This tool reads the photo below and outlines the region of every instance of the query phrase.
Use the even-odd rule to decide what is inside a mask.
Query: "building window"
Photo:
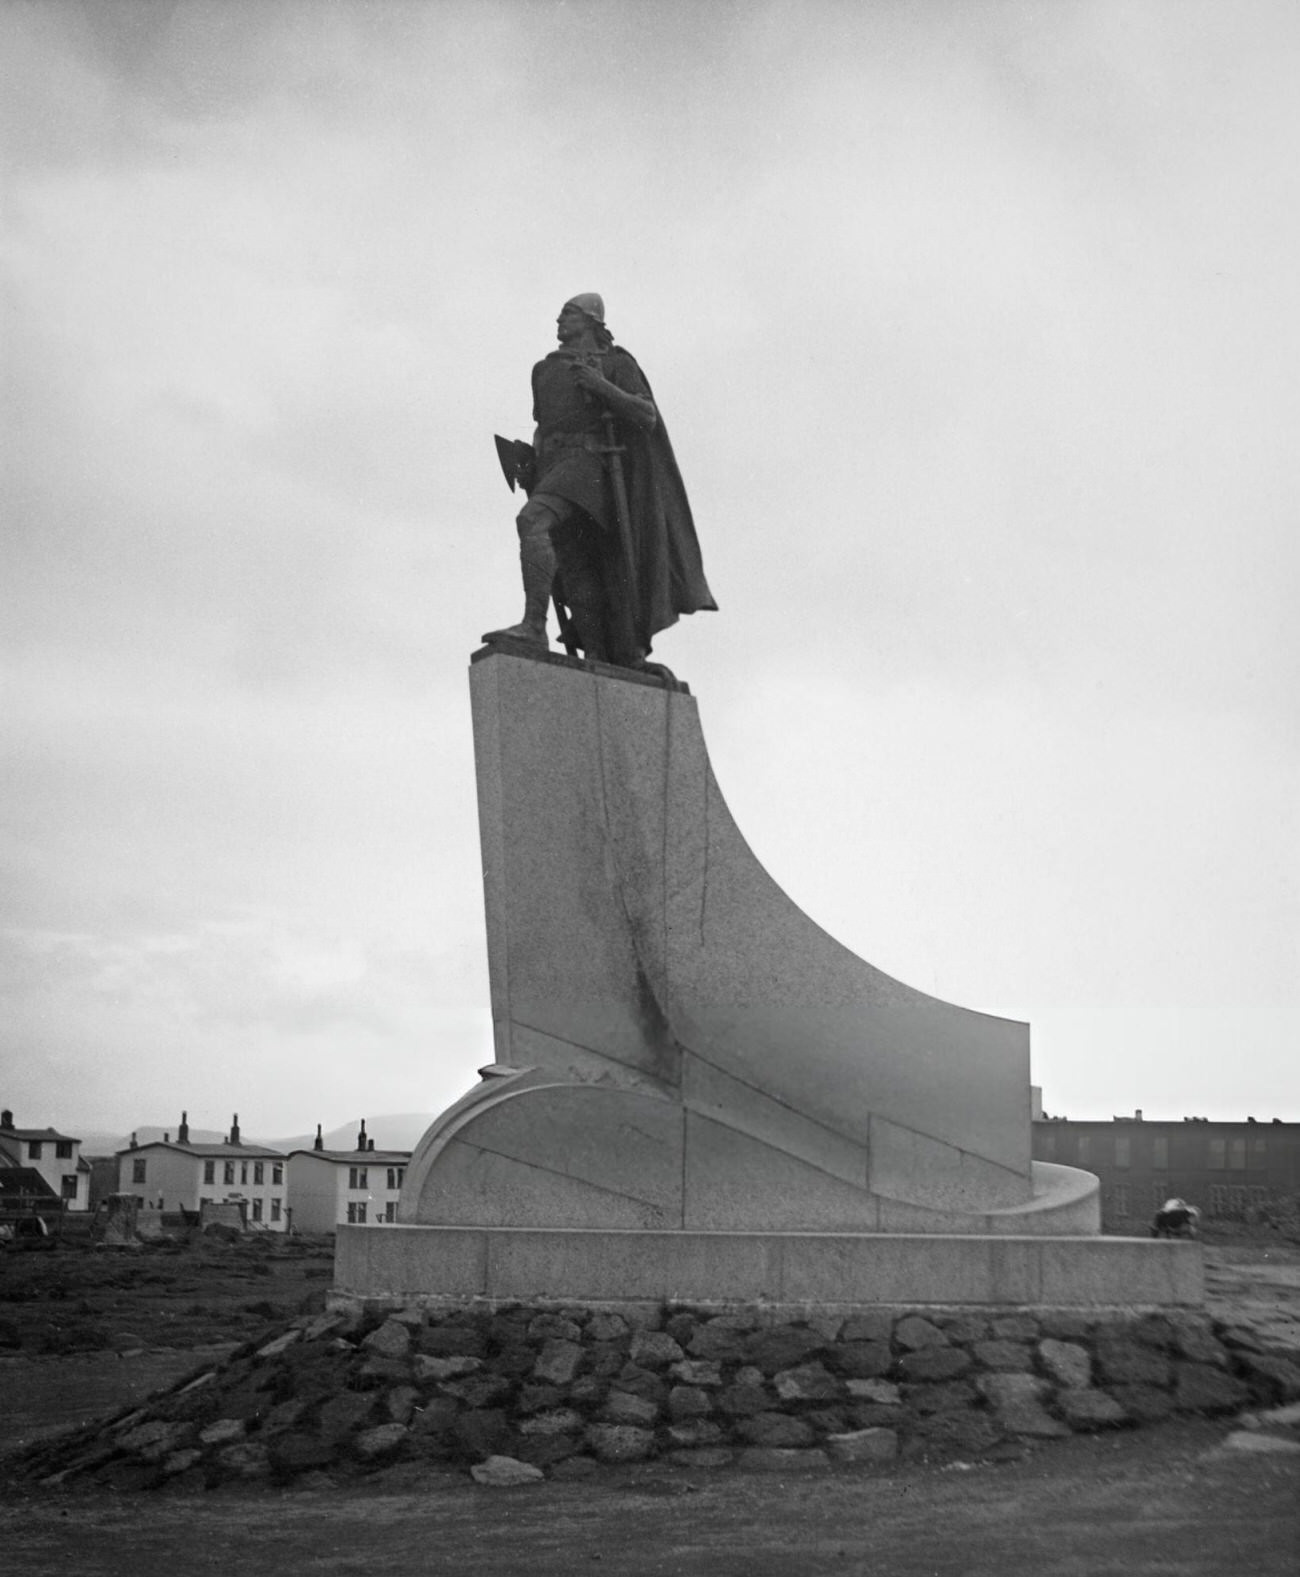
[[[1116,1135],[1114,1141],[1114,1163],[1117,1168],[1128,1169],[1131,1165],[1131,1138],[1127,1135]],[[1122,1213],[1127,1214],[1127,1209]]]
[[[1078,1166],[1088,1166],[1091,1161],[1091,1137],[1087,1135],[1080,1135],[1077,1140],[1076,1158]]]
[[[61,1197],[66,1200],[75,1200],[77,1193],[77,1174],[64,1174],[61,1179]]]
[[[368,1189],[368,1169],[364,1167],[351,1167],[349,1171],[349,1190]]]
[[[228,1161],[223,1164],[223,1182],[228,1185],[233,1185],[235,1180],[235,1168],[233,1162]]]
[[[281,1200],[277,1197],[270,1200],[270,1220],[277,1223],[281,1218]]]
[[[397,1202],[391,1200],[386,1203],[384,1217],[385,1221],[391,1223],[395,1222],[397,1218]]]
[[[72,1141],[57,1141],[55,1148],[55,1154],[57,1159],[71,1159],[73,1154],[73,1145]]]
[[[1168,1136],[1154,1136],[1152,1140],[1152,1165],[1155,1170],[1168,1171]]]
[[[134,1159],[132,1166],[132,1183],[138,1183],[146,1181],[147,1162],[143,1159]]]
[[[397,1167],[389,1167],[387,1171],[387,1185],[390,1190],[400,1190],[404,1182],[405,1168]]]
[[[1208,1168],[1214,1170],[1224,1170],[1226,1162],[1226,1141],[1220,1138],[1210,1138],[1208,1148]]]
[[[29,1159],[34,1160],[38,1160],[42,1158],[43,1144],[41,1141],[29,1141],[28,1147],[29,1151]]]
[[[348,1202],[347,1209],[347,1219],[350,1224],[365,1224],[367,1219],[367,1205],[365,1201],[357,1202]]]
[[[248,1183],[248,1164],[245,1162],[240,1164],[240,1182],[242,1186]]]
[[[213,1184],[215,1181],[215,1161],[208,1160],[204,1163],[203,1180],[204,1184]]]
[[[255,1197],[252,1202],[252,1220],[261,1222],[263,1214],[263,1201],[261,1197]]]
[[[256,1186],[264,1183],[264,1163],[256,1162],[253,1169],[253,1181]]]
[[[279,1185],[283,1183],[283,1175],[284,1169],[282,1163],[272,1163],[272,1185]]]
[[[1236,1171],[1245,1170],[1246,1162],[1246,1143],[1244,1137],[1235,1137],[1228,1140],[1228,1169]]]
[[[1266,1140],[1262,1138],[1251,1138],[1248,1149],[1248,1167],[1252,1170],[1263,1170],[1266,1166]]]

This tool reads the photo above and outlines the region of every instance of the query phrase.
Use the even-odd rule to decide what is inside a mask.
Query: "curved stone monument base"
[[[677,683],[520,648],[497,647],[475,655],[471,683],[496,1061],[478,1086],[434,1122],[411,1157],[395,1226],[339,1228],[336,1291],[358,1297],[594,1302],[654,1300],[778,1306],[949,1305],[1167,1306],[1202,1300],[1199,1246],[1101,1238],[1097,1178],[1030,1160],[1029,1026],[940,1001],[889,977],[849,951],[802,913],[764,870],[732,820],[713,775],[693,698]]]

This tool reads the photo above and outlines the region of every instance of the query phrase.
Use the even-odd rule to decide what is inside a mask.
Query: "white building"
[[[61,1133],[50,1127],[41,1130],[15,1128],[12,1111],[0,1111],[0,1164],[35,1169],[70,1212],[89,1210],[90,1167],[80,1154],[81,1140]]]
[[[396,1221],[397,1205],[411,1151],[378,1150],[367,1136],[363,1119],[354,1151],[324,1149],[319,1125],[314,1148],[291,1151],[287,1160],[294,1229],[306,1232],[331,1232],[341,1223],[380,1225]]]
[[[136,1195],[145,1209],[198,1211],[203,1203],[244,1203],[247,1225],[274,1231],[287,1231],[290,1219],[285,1157],[280,1151],[242,1142],[236,1113],[228,1139],[221,1143],[191,1143],[185,1113],[176,1138],[129,1146],[118,1153],[118,1193]]]

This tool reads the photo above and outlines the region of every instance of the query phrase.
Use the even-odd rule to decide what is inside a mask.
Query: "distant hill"
[[[365,1117],[367,1137],[375,1142],[375,1149],[412,1150],[435,1118],[432,1113],[404,1113]],[[82,1154],[86,1156],[110,1155],[129,1147],[130,1135],[82,1129],[76,1136],[82,1139]],[[314,1145],[315,1131],[286,1138],[262,1138],[243,1129],[241,1124],[241,1137],[244,1141],[287,1153],[294,1149],[309,1149]],[[362,1119],[358,1118],[323,1133],[323,1143],[326,1149],[351,1150],[355,1145]],[[142,1125],[134,1130],[139,1145],[177,1138],[177,1127]],[[230,1130],[209,1130],[190,1126],[189,1137],[193,1143],[216,1144],[224,1142]]]

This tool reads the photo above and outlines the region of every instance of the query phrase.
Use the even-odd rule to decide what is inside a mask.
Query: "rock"
[[[591,1457],[574,1455],[565,1458],[552,1467],[550,1476],[553,1480],[574,1481],[588,1479],[599,1472],[599,1466]]]
[[[566,1394],[565,1388],[553,1385],[537,1383],[527,1383],[521,1387],[515,1405],[516,1412],[525,1415],[555,1408],[565,1400]]]
[[[1036,1342],[1040,1336],[1040,1328],[1038,1320],[1031,1315],[1019,1313],[996,1316],[991,1319],[991,1329],[994,1339],[1018,1342]]]
[[[767,1375],[793,1367],[820,1353],[827,1344],[820,1334],[812,1330],[786,1325],[779,1325],[755,1333],[747,1339],[744,1350],[745,1360]]]
[[[945,1333],[929,1320],[919,1315],[906,1315],[898,1321],[894,1331],[894,1343],[907,1351],[915,1351],[934,1346],[946,1347],[950,1343]]]
[[[986,1368],[1006,1372],[1030,1372],[1033,1367],[1033,1350],[1027,1344],[1000,1339],[977,1342],[972,1349],[976,1361]]]
[[[844,1463],[881,1462],[894,1460],[898,1451],[898,1437],[896,1431],[886,1428],[868,1428],[829,1436],[824,1441],[825,1450],[833,1461]]]
[[[846,1381],[846,1389],[851,1397],[888,1406],[896,1406],[901,1403],[902,1397],[898,1385],[888,1381],[873,1378],[863,1379],[854,1378]]]
[[[1235,1411],[1245,1406],[1250,1400],[1250,1389],[1243,1383],[1214,1366],[1179,1362],[1175,1367],[1174,1407],[1180,1411],[1191,1411],[1211,1414]]]
[[[1080,1389],[1090,1385],[1092,1377],[1092,1361],[1087,1349],[1077,1344],[1064,1342],[1053,1338],[1046,1338],[1039,1343],[1038,1354],[1043,1367],[1058,1385],[1072,1389]]]
[[[471,1467],[470,1472],[474,1481],[486,1487],[515,1487],[544,1480],[545,1475],[540,1467],[510,1457],[493,1455]]]
[[[362,1349],[374,1356],[391,1359],[405,1358],[411,1350],[411,1332],[408,1326],[396,1319],[389,1318],[361,1342]]]
[[[352,1447],[356,1455],[364,1461],[372,1461],[394,1454],[406,1440],[409,1432],[405,1425],[397,1423],[389,1423],[363,1430],[354,1437]]]
[[[1300,1398],[1300,1363],[1276,1354],[1258,1353],[1241,1350],[1234,1355],[1237,1369],[1245,1377],[1256,1396],[1270,1402],[1285,1402]]]
[[[465,1377],[481,1369],[483,1360],[465,1355],[446,1357],[440,1357],[417,1352],[412,1363],[412,1373],[418,1381],[435,1383]],[[529,1367],[533,1355],[529,1352]]]
[[[482,1332],[473,1326],[454,1324],[426,1326],[418,1333],[417,1342],[418,1351],[427,1355],[443,1357],[464,1356],[483,1358],[487,1356],[487,1341]]]
[[[704,1360],[687,1358],[670,1366],[669,1374],[686,1386],[712,1388],[721,1386],[723,1382],[721,1364],[715,1360]]]
[[[947,1346],[927,1346],[907,1353],[898,1361],[898,1369],[904,1378],[911,1381],[935,1381],[952,1379],[964,1373],[972,1367],[972,1359],[964,1349]]]
[[[1092,1331],[1096,1320],[1085,1315],[1067,1311],[1044,1311],[1037,1319],[1043,1337],[1069,1342],[1075,1342],[1087,1339]]]
[[[533,1376],[540,1381],[558,1385],[568,1385],[576,1375],[583,1359],[583,1348],[575,1342],[561,1338],[546,1340],[533,1368]]]
[[[707,1415],[711,1410],[711,1402],[707,1391],[698,1387],[679,1385],[672,1388],[669,1393],[667,1404],[670,1417],[676,1420]]]
[[[891,1338],[893,1326],[893,1316],[883,1311],[861,1313],[849,1316],[842,1325],[839,1334],[840,1346],[858,1342],[881,1342],[888,1346]]]
[[[243,1438],[247,1429],[247,1423],[245,1419],[221,1418],[199,1431],[199,1442],[205,1446],[225,1445]]]
[[[988,1413],[971,1409],[938,1413],[918,1420],[909,1441],[903,1449],[903,1454],[916,1458],[985,1456],[997,1446],[1002,1437],[998,1426]]]
[[[602,1416],[609,1423],[650,1427],[658,1420],[660,1410],[656,1402],[636,1394],[618,1390],[611,1390],[606,1399]]]
[[[1064,1389],[1057,1394],[1056,1407],[1071,1429],[1080,1431],[1120,1426],[1130,1422],[1129,1416],[1121,1404],[1101,1390],[1089,1389]]]
[[[716,1406],[719,1411],[731,1417],[742,1417],[764,1412],[771,1406],[771,1398],[763,1385],[747,1384],[736,1384],[723,1389],[718,1397]]]
[[[485,1458],[497,1452],[511,1434],[505,1412],[499,1409],[484,1409],[460,1413],[453,1421],[449,1432],[450,1436],[465,1454],[472,1457]]]
[[[1016,1373],[987,1373],[977,1377],[976,1386],[995,1410],[999,1426],[1009,1434],[1047,1438],[1066,1436],[1069,1432],[1067,1426],[1047,1413],[1039,1400],[1048,1388],[1046,1382],[1033,1376]]]
[[[807,1446],[813,1443],[815,1436],[812,1427],[802,1419],[784,1413],[766,1412],[743,1418],[737,1423],[736,1432],[741,1438],[754,1445],[786,1448]]]
[[[963,1380],[930,1384],[918,1384],[907,1388],[906,1403],[918,1414],[924,1417],[937,1413],[954,1411],[976,1405],[978,1398],[974,1385]]]
[[[413,1386],[406,1385],[395,1387],[386,1394],[384,1402],[385,1409],[391,1422],[405,1426],[409,1423],[420,1398],[420,1392]]]
[[[540,1437],[581,1432],[584,1422],[582,1416],[573,1408],[561,1408],[539,1414],[522,1422],[519,1427],[520,1433],[526,1437]]]
[[[318,1430],[322,1439],[333,1442],[342,1439],[368,1420],[373,1410],[375,1398],[373,1393],[343,1392],[326,1401],[321,1410],[318,1422]]]
[[[290,1433],[278,1437],[268,1445],[268,1456],[272,1471],[284,1479],[325,1467],[335,1459],[337,1449],[328,1442],[315,1436],[299,1433]]]
[[[639,1396],[660,1406],[665,1401],[669,1387],[663,1375],[629,1362],[620,1371],[611,1388]]]
[[[594,1423],[585,1430],[585,1440],[588,1447],[599,1461],[610,1463],[634,1462],[646,1460],[654,1453],[654,1436],[651,1430],[630,1425],[607,1423]]]
[[[1124,1384],[1168,1385],[1171,1377],[1169,1361],[1163,1353],[1133,1341],[1106,1341],[1098,1344],[1095,1355],[1096,1370],[1101,1381],[1108,1386]]]
[[[582,1340],[582,1330],[580,1325],[572,1319],[555,1312],[544,1312],[534,1317],[527,1326],[527,1338],[534,1343],[556,1340],[576,1343]]]
[[[263,1421],[260,1433],[263,1438],[291,1430],[298,1425],[310,1406],[308,1398],[304,1396],[294,1396],[272,1408]]]
[[[745,1350],[746,1340],[744,1335],[734,1330],[719,1327],[718,1320],[698,1327],[687,1343],[687,1351],[692,1357],[703,1360],[714,1360],[724,1363],[740,1359]]]
[[[228,1446],[217,1453],[216,1460],[220,1468],[232,1476],[244,1479],[261,1478],[269,1473],[269,1455],[267,1446],[256,1442],[242,1441]]]
[[[785,1402],[814,1401],[829,1401],[839,1399],[846,1394],[843,1384],[819,1363],[813,1363],[779,1372],[774,1378],[773,1385],[779,1399]]]
[[[140,1424],[118,1436],[117,1445],[120,1450],[137,1455],[147,1461],[157,1461],[179,1448],[181,1444],[193,1431],[193,1426],[186,1422],[169,1422],[156,1420]],[[240,1423],[236,1434],[224,1439],[241,1438],[245,1427]]]
[[[165,1476],[172,1477],[187,1471],[202,1459],[202,1450],[195,1448],[188,1448],[176,1452],[166,1458],[162,1464],[162,1471]]]
[[[661,1369],[685,1359],[685,1354],[681,1346],[668,1334],[662,1331],[638,1331],[631,1340],[630,1357],[632,1362],[646,1369]]]
[[[976,1342],[987,1339],[989,1335],[989,1323],[987,1319],[979,1316],[964,1314],[958,1315],[936,1316],[933,1321],[944,1333],[952,1344],[972,1345]]]
[[[611,1312],[598,1312],[589,1319],[586,1329],[586,1334],[589,1341],[596,1342],[616,1341],[628,1334],[629,1328],[627,1322],[621,1315]]]
[[[723,1429],[716,1423],[703,1419],[689,1419],[671,1424],[666,1431],[668,1440],[678,1448],[686,1449],[719,1445],[725,1438]]]
[[[410,1421],[410,1426],[416,1434],[440,1437],[447,1433],[461,1410],[457,1399],[444,1396],[430,1397],[423,1406],[417,1409]]]
[[[1178,1321],[1173,1328],[1173,1349],[1178,1356],[1194,1362],[1213,1364],[1226,1369],[1230,1361],[1228,1351],[1217,1339],[1207,1322]]]
[[[1173,1398],[1169,1392],[1158,1386],[1140,1385],[1118,1385],[1107,1387],[1108,1391],[1136,1423],[1143,1424],[1158,1422],[1170,1416],[1174,1409]]]
[[[855,1341],[839,1344],[828,1352],[827,1363],[834,1371],[848,1378],[861,1379],[882,1376],[888,1372],[892,1363],[892,1353],[888,1342]]]
[[[283,1353],[289,1348],[300,1342],[302,1338],[302,1332],[297,1329],[291,1329],[266,1344],[257,1350],[257,1357],[263,1359],[278,1356]]]
[[[1148,1314],[1134,1321],[1130,1329],[1132,1338],[1140,1343],[1157,1348],[1163,1351],[1170,1351],[1175,1347],[1176,1339],[1175,1328],[1166,1316],[1155,1314]]]
[[[457,1398],[471,1408],[481,1408],[496,1404],[508,1397],[514,1388],[512,1381],[507,1377],[481,1371],[458,1380],[443,1382],[439,1388],[442,1393]]]

